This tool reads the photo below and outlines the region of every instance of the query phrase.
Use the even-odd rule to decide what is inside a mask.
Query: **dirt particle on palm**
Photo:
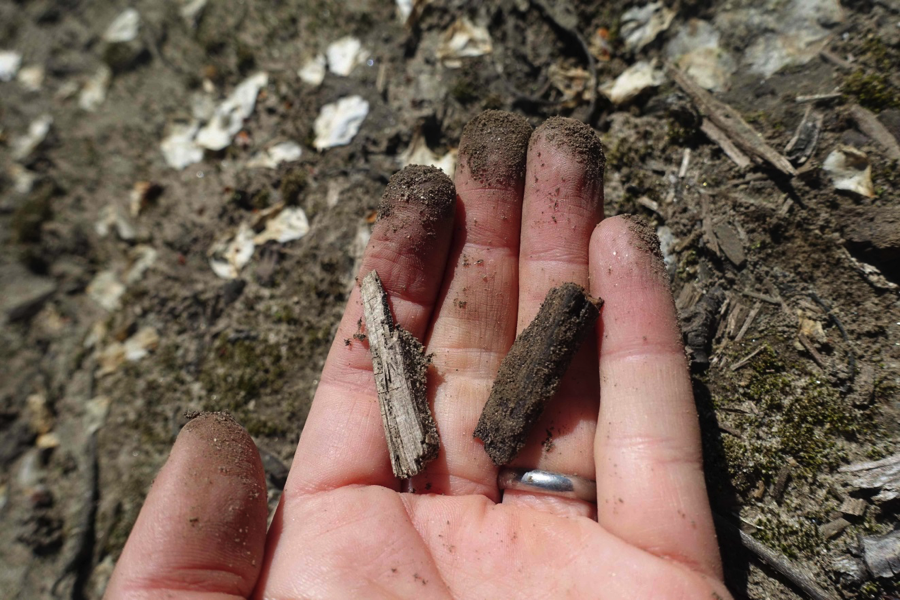
[[[410,165],[392,176],[382,196],[379,212],[379,222],[396,216],[403,220],[401,216],[407,213],[406,207],[412,207],[416,212],[420,223],[425,227],[426,231],[433,232],[437,223],[453,215],[456,195],[454,183],[441,170],[434,167],[421,165]]]
[[[548,293],[535,318],[518,337],[500,367],[489,397],[474,433],[484,444],[485,450],[496,465],[508,464],[522,448],[531,429],[556,391],[575,354],[597,321],[602,301],[589,296],[582,287],[574,283],[564,283]]]
[[[533,148],[537,141],[541,139],[545,140],[556,148],[567,152],[582,166],[585,183],[589,185],[602,184],[605,168],[606,160],[601,141],[592,128],[581,122],[573,119],[561,117],[552,117],[537,128],[531,138],[529,147]]]
[[[480,114],[467,124],[461,137],[459,153],[461,164],[466,165],[471,176],[483,185],[490,186],[509,187],[521,184],[524,179],[528,141],[532,133],[532,128],[522,116],[500,110],[489,110]]]

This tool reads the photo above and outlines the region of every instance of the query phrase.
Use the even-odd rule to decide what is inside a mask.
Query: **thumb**
[[[250,436],[231,416],[224,413],[202,413],[185,424],[166,463],[155,480],[119,560],[105,595],[109,599],[183,598],[200,600],[245,598],[252,592],[261,568],[266,534],[267,504],[264,472],[259,453]]]

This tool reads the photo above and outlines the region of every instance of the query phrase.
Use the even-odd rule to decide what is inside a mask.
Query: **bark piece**
[[[535,318],[518,337],[501,364],[490,395],[473,435],[483,440],[485,449],[496,465],[508,464],[522,448],[529,432],[543,411],[545,404],[554,394],[575,353],[596,323],[603,301],[589,296],[582,287],[572,283],[565,283],[549,291]]]
[[[428,405],[426,393],[427,363],[422,344],[409,332],[395,325],[380,278],[373,270],[362,282],[361,288],[367,332],[372,358],[379,405],[389,450],[392,467],[395,476],[406,479],[418,474],[425,464],[437,456],[439,448],[439,436]]]
[[[821,131],[824,121],[824,116],[820,113],[812,111],[813,106],[809,104],[802,120],[795,133],[785,148],[785,153],[790,160],[796,164],[801,165],[805,163],[812,155],[818,143]]]
[[[895,530],[885,535],[862,538],[863,556],[866,566],[875,577],[889,579],[900,575],[900,530]]]
[[[672,65],[667,65],[667,74],[690,96],[698,110],[729,137],[739,149],[746,153],[764,160],[786,175],[795,176],[797,172],[788,160],[766,143],[756,130],[751,127],[732,107],[719,101],[708,92],[697,84],[687,75]]]
[[[898,453],[878,461],[857,463],[840,468],[842,473],[852,473],[850,484],[858,488],[868,490],[881,490],[873,499],[877,502],[888,502],[900,497],[900,453]]]
[[[701,131],[706,134],[709,139],[719,145],[725,154],[740,168],[744,169],[752,165],[752,161],[740,150],[735,145],[721,129],[717,127],[708,119],[703,119],[701,126]]]
[[[879,144],[891,160],[900,160],[900,143],[882,123],[878,119],[875,114],[858,105],[853,105],[850,109],[850,114],[856,122],[860,130]]]

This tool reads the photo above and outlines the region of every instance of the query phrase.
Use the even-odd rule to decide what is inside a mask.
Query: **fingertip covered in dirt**
[[[460,140],[459,152],[461,163],[466,166],[471,177],[483,185],[506,187],[518,185],[524,178],[526,157],[528,142],[533,130],[524,117],[513,113],[497,110],[486,110],[467,123]]]
[[[567,153],[574,158],[583,167],[585,183],[589,185],[602,185],[606,163],[606,158],[601,141],[593,129],[589,126],[574,119],[563,117],[551,117],[535,130],[530,139],[529,146],[530,151],[537,151],[538,145],[544,142],[549,143],[553,148]]]
[[[435,167],[420,165],[411,165],[394,174],[391,178],[382,196],[379,211],[378,222],[385,221],[393,217],[400,218],[407,215],[407,211],[411,210],[420,217],[420,222],[428,231],[433,232],[436,225],[447,218],[452,217],[455,205],[456,193],[454,184],[447,175]]]

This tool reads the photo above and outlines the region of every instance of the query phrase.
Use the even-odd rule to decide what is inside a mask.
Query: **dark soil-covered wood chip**
[[[501,365],[490,395],[473,435],[483,441],[485,449],[496,465],[508,464],[522,448],[529,432],[543,411],[546,403],[554,394],[574,355],[597,321],[602,300],[590,297],[580,285],[565,283],[549,291],[536,317],[518,337]]]

